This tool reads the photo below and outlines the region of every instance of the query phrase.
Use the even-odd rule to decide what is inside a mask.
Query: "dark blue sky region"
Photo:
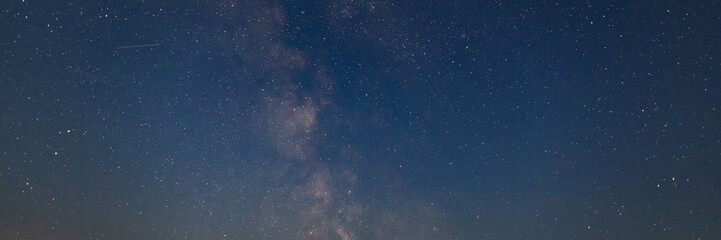
[[[406,1],[347,0],[331,1],[83,1],[9,0],[0,4],[0,239],[608,239],[714,239],[721,235],[721,8],[719,1],[560,1],[505,2],[501,1]]]

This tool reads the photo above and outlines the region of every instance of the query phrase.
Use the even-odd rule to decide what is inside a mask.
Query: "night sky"
[[[719,1],[421,1],[346,0],[330,1],[242,1],[220,0],[174,1],[90,1],[2,0],[0,10],[0,239],[651,239],[717,239],[721,234],[721,9]]]

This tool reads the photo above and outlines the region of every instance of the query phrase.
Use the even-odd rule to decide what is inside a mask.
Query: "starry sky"
[[[721,25],[719,1],[391,1],[377,0],[297,1],[213,0],[173,1],[84,1],[8,0],[0,4],[0,239],[615,239],[712,239],[721,236]]]

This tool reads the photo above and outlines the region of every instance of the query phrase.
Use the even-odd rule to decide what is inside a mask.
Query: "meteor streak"
[[[134,45],[130,45],[117,47],[114,49],[124,49],[139,48],[150,47],[157,46],[161,45],[158,43],[154,43],[150,44],[146,44]]]

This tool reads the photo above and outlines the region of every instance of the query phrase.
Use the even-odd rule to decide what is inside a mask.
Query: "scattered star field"
[[[0,7],[0,239],[606,239],[714,239],[721,236],[721,17],[719,1],[411,1],[358,0],[316,1],[197,0],[189,1],[83,1],[5,0]]]

